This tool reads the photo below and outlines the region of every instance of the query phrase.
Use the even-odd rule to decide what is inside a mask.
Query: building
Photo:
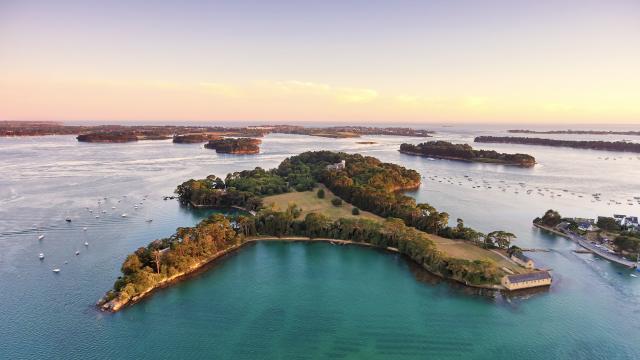
[[[535,268],[535,264],[533,260],[525,255],[521,252],[515,252],[511,255],[511,259],[518,264],[528,269],[533,269]]]
[[[329,165],[327,165],[326,169],[330,171],[334,171],[341,170],[346,168],[346,162],[347,161],[343,160],[341,162]]]
[[[503,277],[501,282],[504,287],[509,290],[516,290],[551,285],[552,281],[552,277],[548,271],[538,271],[529,273],[514,275],[507,275]]]

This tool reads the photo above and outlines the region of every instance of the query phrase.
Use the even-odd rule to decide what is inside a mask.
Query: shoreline
[[[470,288],[483,290],[500,291],[505,289],[500,285],[477,285],[471,284],[452,278],[445,277],[441,274],[433,272],[420,264],[401,254],[397,248],[389,247],[381,247],[367,243],[336,239],[326,238],[292,237],[280,237],[266,236],[264,237],[255,237],[247,238],[244,242],[221,251],[209,258],[201,261],[184,271],[162,280],[148,289],[124,302],[114,301],[117,299],[106,300],[107,293],[95,303],[96,306],[100,311],[105,312],[115,313],[131,305],[133,305],[153,295],[156,291],[178,283],[184,280],[188,277],[206,269],[206,267],[227,256],[232,254],[250,244],[269,241],[276,242],[317,242],[330,243],[336,245],[353,245],[372,248],[398,254],[402,256],[406,260],[418,266],[429,273],[446,281],[450,281]]]
[[[402,150],[398,150],[400,153],[408,155],[430,158],[454,161],[460,161],[470,163],[492,164],[508,166],[513,166],[526,168],[535,167],[536,163],[530,165],[518,163],[502,162],[498,160],[492,161],[494,160],[487,159],[485,162],[481,159],[468,159],[450,156],[436,155],[428,155],[415,152],[408,151]]]

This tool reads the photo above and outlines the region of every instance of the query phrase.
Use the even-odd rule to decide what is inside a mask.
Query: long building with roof
[[[551,285],[552,281],[551,274],[547,271],[537,271],[528,273],[513,275],[507,275],[503,277],[501,282],[504,287],[509,290],[516,290]]]

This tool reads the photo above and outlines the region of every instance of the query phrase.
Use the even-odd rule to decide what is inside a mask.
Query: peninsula
[[[260,150],[259,145],[263,142],[259,139],[251,138],[225,138],[219,139],[211,140],[203,146],[208,149],[214,149],[217,153],[236,154],[258,154]]]
[[[180,228],[171,237],[157,240],[127,256],[121,268],[122,274],[112,288],[97,304],[104,311],[117,311],[148,296],[156,289],[166,286],[199,269],[211,261],[253,242],[266,240],[329,241],[338,244],[353,244],[376,247],[400,253],[434,274],[469,286],[495,290],[501,289],[500,280],[506,274],[524,274],[530,272],[496,251],[505,251],[514,235],[503,231],[495,231],[485,235],[467,227],[459,219],[456,227],[448,226],[449,215],[425,203],[416,204],[415,199],[393,192],[412,189],[420,185],[420,175],[414,171],[370,157],[325,151],[303,153],[286,159],[276,169],[266,170],[259,168],[228,174],[224,180],[213,175],[201,180],[189,180],[178,186],[176,191],[182,203],[197,206],[238,207],[247,210],[246,214],[230,217],[217,214],[204,220],[194,227]],[[302,209],[292,201],[296,201],[309,209]]]
[[[613,142],[607,141],[589,141],[563,140],[539,138],[521,137],[507,137],[485,136],[479,136],[473,141],[480,143],[508,143],[513,144],[536,145],[546,146],[565,147],[584,149],[640,153],[640,143],[635,143],[620,141]]]
[[[445,141],[431,141],[416,145],[404,143],[400,145],[400,152],[405,154],[442,159],[475,162],[491,163],[527,167],[533,167],[536,163],[535,158],[527,154],[517,154],[499,153],[495,151],[487,150],[476,150],[467,144],[455,144]]]

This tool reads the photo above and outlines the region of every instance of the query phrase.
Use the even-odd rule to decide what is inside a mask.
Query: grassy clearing
[[[384,218],[362,210],[359,216],[355,216],[351,213],[353,206],[345,201],[342,206],[337,207],[331,204],[331,200],[336,196],[322,184],[321,184],[312,191],[288,193],[265,197],[263,202],[267,206],[274,206],[276,210],[285,210],[289,204],[294,203],[298,205],[302,210],[301,218],[312,212],[324,214],[332,219],[345,218],[365,218],[377,221],[384,221]],[[439,250],[452,257],[470,260],[482,260],[489,259],[495,262],[500,267],[505,267],[511,270],[515,273],[520,273],[525,272],[525,269],[493,252],[479,247],[464,241],[443,238],[435,235],[429,234],[429,236],[434,242]],[[324,189],[325,193],[325,198],[321,199],[316,196],[318,189]]]
[[[309,213],[321,213],[333,219],[346,218],[364,218],[377,221],[383,221],[384,219],[374,214],[361,210],[360,215],[354,216],[351,212],[354,207],[350,204],[345,202],[340,206],[335,206],[330,202],[336,196],[328,189],[324,185],[320,185],[312,191],[298,192],[293,192],[270,196],[264,198],[264,203],[267,207],[273,205],[276,210],[286,210],[289,204],[293,203],[302,209],[301,219]],[[325,196],[322,200],[316,196],[318,189],[323,189],[325,192]]]

